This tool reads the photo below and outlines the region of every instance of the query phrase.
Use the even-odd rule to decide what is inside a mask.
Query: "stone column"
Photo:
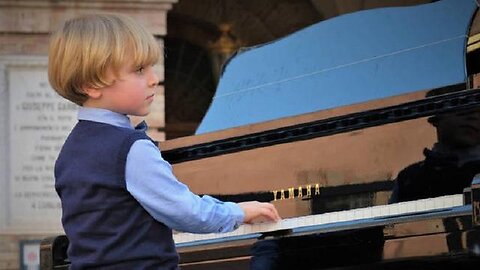
[[[35,254],[27,254],[20,259],[19,242],[25,240],[39,240],[48,235],[63,233],[60,223],[61,212],[58,199],[53,188],[53,164],[61,144],[75,122],[76,106],[58,97],[48,84],[47,73],[47,58],[49,34],[64,21],[74,16],[99,12],[114,12],[129,15],[144,25],[156,36],[159,43],[163,46],[163,38],[166,34],[166,21],[167,13],[178,0],[81,0],[71,1],[37,0],[0,0],[0,194],[0,269],[17,269],[29,263],[35,265]],[[164,116],[164,88],[160,85],[151,114],[146,119],[150,126],[149,135],[157,140],[163,140]],[[163,57],[157,66],[160,79],[164,79]]]

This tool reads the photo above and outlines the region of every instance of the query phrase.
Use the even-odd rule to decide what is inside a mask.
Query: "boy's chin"
[[[127,115],[133,116],[140,117],[145,117],[150,114],[150,110],[149,110],[145,112],[133,112]]]

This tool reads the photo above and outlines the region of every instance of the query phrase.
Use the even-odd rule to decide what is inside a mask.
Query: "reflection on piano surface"
[[[427,120],[435,127],[438,140],[431,149],[425,148],[423,152],[425,156],[424,160],[417,162],[400,171],[396,179],[390,202],[396,202],[419,199],[448,194],[457,194],[462,192],[465,187],[469,186],[476,174],[480,173],[480,108],[475,108],[467,111],[462,110],[439,114],[431,117]]]
[[[423,150],[432,148],[437,141],[437,135],[431,119],[440,115],[462,113],[480,108],[479,72],[480,24],[476,15],[477,7],[475,0],[442,0],[429,4],[409,7],[380,9],[354,13],[319,23],[275,42],[242,51],[232,58],[225,67],[213,102],[196,135],[160,143],[163,157],[172,164],[176,176],[198,194],[208,194],[227,201],[257,200],[274,202],[284,220],[276,224],[245,225],[231,233],[219,235],[195,235],[177,232],[174,236],[180,256],[182,269],[253,269],[435,269],[447,267],[469,269],[480,264],[480,230],[472,217],[479,203],[477,186],[463,195],[459,190],[396,203],[388,204],[397,175],[403,169],[424,159]],[[53,251],[64,255],[47,242],[42,247],[43,254]],[[45,263],[61,265],[65,258],[59,256]],[[465,180],[460,188],[469,187],[471,180]],[[444,93],[426,97],[432,91]],[[61,237],[62,248],[68,240]],[[478,132],[474,126],[467,132]],[[476,171],[466,176],[471,179]]]

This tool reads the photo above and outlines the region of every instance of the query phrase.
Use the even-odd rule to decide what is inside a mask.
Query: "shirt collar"
[[[129,117],[123,114],[100,108],[80,107],[78,113],[78,120],[86,120],[90,121],[103,123],[108,124],[119,127],[133,129]]]

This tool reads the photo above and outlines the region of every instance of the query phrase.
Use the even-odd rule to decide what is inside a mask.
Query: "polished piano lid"
[[[475,0],[444,0],[433,3],[408,7],[386,8],[363,11],[336,17],[313,25],[288,36],[270,43],[241,50],[226,64],[210,108],[197,130],[197,134],[210,132],[333,108],[428,89],[465,82],[467,80],[465,60],[467,35],[471,19],[477,7]]]

